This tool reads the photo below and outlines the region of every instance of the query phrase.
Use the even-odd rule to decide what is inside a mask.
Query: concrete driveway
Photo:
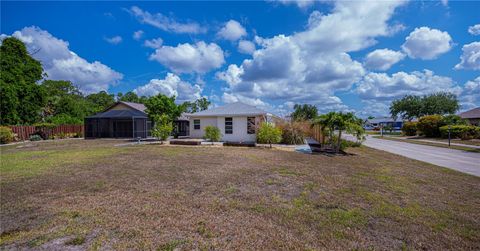
[[[365,147],[366,146],[396,154],[440,166],[445,167],[469,174],[480,177],[480,153],[476,153],[446,148],[423,145],[387,140],[373,138],[369,135],[364,143]]]

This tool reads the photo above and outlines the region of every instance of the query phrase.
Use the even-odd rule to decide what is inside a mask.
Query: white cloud
[[[462,47],[463,54],[461,56],[461,62],[455,66],[455,69],[479,70],[480,70],[480,42],[472,42],[474,43],[467,44]]]
[[[122,37],[120,36],[115,36],[113,37],[105,37],[104,40],[111,44],[117,45],[118,44],[122,42]]]
[[[201,97],[202,88],[198,85],[189,83],[181,80],[180,77],[172,73],[167,73],[167,76],[163,79],[152,79],[146,84],[135,89],[134,92],[142,96],[152,96],[156,95],[160,93],[169,96],[176,96],[176,102],[182,103],[186,101],[190,101],[195,100]]]
[[[238,46],[238,51],[245,54],[253,54],[253,53],[255,50],[255,44],[253,42],[246,40],[240,40]]]
[[[476,35],[480,35],[480,24],[475,24],[477,25],[471,26],[469,27],[468,30],[469,33],[476,36]]]
[[[411,32],[402,46],[402,48],[407,55],[411,58],[419,58],[425,60],[435,59],[440,55],[450,50],[452,47],[453,42],[449,34],[436,29],[431,29],[428,27],[420,27]]]
[[[460,97],[464,96],[465,91],[449,77],[436,75],[430,70],[414,71],[409,73],[403,72],[398,72],[390,75],[385,73],[368,73],[357,85],[355,91],[359,96],[364,105],[363,109],[359,110],[357,114],[364,116],[384,116],[389,114],[389,106],[394,99],[399,99],[406,95],[424,95],[439,92],[450,92]]]
[[[137,30],[139,31],[135,31],[132,36],[134,38],[132,39],[139,40],[143,37],[144,33],[144,31],[142,30]]]
[[[278,1],[272,0],[272,2],[278,2],[285,5],[291,5],[291,4],[295,5],[299,8],[302,9],[306,9],[314,4],[314,0],[276,0]]]
[[[235,41],[247,35],[247,33],[244,27],[238,22],[234,20],[229,20],[220,30],[217,34],[218,37],[227,40],[231,41]]]
[[[410,73],[402,72],[398,72],[391,75],[383,73],[369,73],[361,80],[357,86],[356,91],[363,100],[380,100],[388,101],[408,95],[424,95],[430,93],[442,91],[448,91],[456,94],[460,94],[461,88],[455,84],[453,80],[449,77],[435,75],[433,71],[427,70],[421,71],[415,71]]]
[[[208,30],[206,28],[201,26],[197,23],[191,21],[182,23],[177,21],[173,18],[165,16],[160,13],[152,14],[136,6],[133,6],[127,11],[134,16],[142,23],[148,24],[165,31],[177,33],[188,33],[195,34],[204,33]]]
[[[255,41],[259,48],[254,51],[251,58],[244,60],[241,64],[229,66],[227,70],[217,73],[216,77],[226,82],[228,86],[224,90],[228,95],[238,97],[246,97],[272,103],[285,102],[317,104],[321,111],[332,110],[347,110],[348,108],[335,93],[350,90],[353,84],[361,80],[365,73],[362,64],[352,59],[348,53],[361,50],[376,43],[376,37],[391,35],[393,27],[387,24],[397,7],[402,5],[404,1],[377,1],[366,4],[359,1],[339,1],[334,3],[333,12],[325,15],[315,10],[310,16],[308,25],[305,31],[297,32],[289,36],[280,34],[270,38],[255,37]]]
[[[223,50],[215,43],[206,44],[205,42],[201,41],[194,44],[184,43],[186,44],[180,44],[175,47],[169,46],[162,46],[156,50],[153,54],[150,55],[150,60],[158,61],[166,67],[177,73],[205,73],[213,69],[218,68],[225,63]]]
[[[471,109],[480,106],[480,77],[477,77],[476,79],[469,81],[466,82],[464,86],[462,94],[460,96],[460,102],[463,110]]]
[[[33,57],[40,61],[44,69],[48,76],[47,79],[60,80],[69,80],[79,87],[81,91],[88,93],[97,92],[103,90],[108,90],[108,87],[117,83],[123,78],[123,75],[98,61],[90,62],[82,58],[70,50],[68,42],[57,38],[53,36],[48,32],[32,25],[31,27],[26,27],[21,30],[14,32],[13,36],[19,39],[25,43],[29,51],[36,51]]]
[[[401,52],[391,50],[387,49],[378,49],[374,51],[369,53],[366,57],[364,65],[367,68],[375,70],[380,70],[384,71],[389,69],[391,66],[404,59],[405,55]]]
[[[156,39],[146,40],[145,39],[144,46],[146,46],[147,47],[156,49],[161,47],[163,43],[163,40],[160,38],[154,38]]]

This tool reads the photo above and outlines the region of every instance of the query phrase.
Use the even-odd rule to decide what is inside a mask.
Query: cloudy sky
[[[354,111],[361,116],[387,114],[390,102],[407,94],[421,95],[439,91],[451,91],[459,96],[463,110],[480,106],[480,1],[324,1],[280,1],[219,2],[74,2],[1,2],[1,37],[14,36],[25,42],[30,52],[35,52],[34,57],[41,61],[49,79],[69,79],[86,93],[106,90],[112,93],[134,91],[138,94],[150,96],[159,93],[177,96],[180,102],[206,96],[217,105],[238,101],[255,105],[281,115],[287,114],[295,103],[315,104],[323,112],[333,110]]]

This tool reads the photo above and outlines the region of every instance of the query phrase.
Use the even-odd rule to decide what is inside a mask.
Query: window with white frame
[[[233,121],[232,117],[226,117],[225,120],[225,134],[233,134]]]
[[[194,126],[194,130],[200,130],[200,120],[199,119],[195,119],[193,122]]]

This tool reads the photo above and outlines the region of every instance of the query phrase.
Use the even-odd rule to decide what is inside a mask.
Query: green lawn
[[[91,250],[113,249],[118,250],[166,250],[217,249],[320,250],[324,249],[359,250],[379,249],[384,250],[411,250],[480,249],[480,178],[364,147],[348,149],[351,155],[332,157],[266,149],[227,147],[191,147],[148,145],[115,147],[116,141],[84,140],[66,141],[33,143],[25,147],[2,147],[0,176],[1,202],[0,222],[1,220],[0,249],[29,249],[60,250],[69,247]]]

